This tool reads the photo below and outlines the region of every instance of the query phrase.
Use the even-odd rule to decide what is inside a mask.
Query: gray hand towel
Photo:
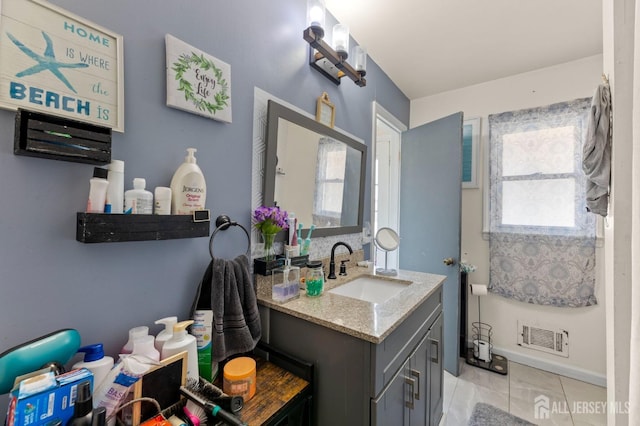
[[[583,170],[587,178],[586,187],[586,203],[588,211],[606,217],[608,212],[609,190],[611,171],[611,144],[610,121],[610,93],[609,86],[602,84],[597,88],[592,100],[591,108],[589,113],[586,139],[583,148]]]
[[[191,314],[197,309],[209,309],[213,310],[212,360],[218,362],[223,360],[234,354],[247,352],[254,349],[261,336],[261,327],[257,303],[256,293],[249,270],[249,262],[246,255],[242,255],[232,260],[214,258],[208,267],[200,284],[192,307]]]

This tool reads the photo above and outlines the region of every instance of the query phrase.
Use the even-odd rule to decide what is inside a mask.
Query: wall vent
[[[518,321],[518,345],[524,347],[541,351],[565,357],[569,357],[569,332],[561,328],[544,326],[538,324],[528,323],[524,321]]]

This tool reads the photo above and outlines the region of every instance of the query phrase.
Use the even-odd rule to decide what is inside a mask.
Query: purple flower
[[[254,226],[263,233],[276,233],[283,229],[288,229],[288,213],[276,206],[272,207],[260,206],[254,212],[253,216]]]

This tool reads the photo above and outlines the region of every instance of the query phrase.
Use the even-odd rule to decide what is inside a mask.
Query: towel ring
[[[209,243],[209,250],[211,258],[213,258],[213,240],[217,232],[228,229],[231,226],[237,226],[241,228],[247,236],[248,242],[248,248],[246,254],[249,257],[251,250],[251,242],[250,238],[249,233],[246,228],[237,222],[231,220],[229,216],[225,215],[219,215],[215,221],[216,227],[211,236]]]

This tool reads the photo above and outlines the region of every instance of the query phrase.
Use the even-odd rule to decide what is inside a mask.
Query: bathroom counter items
[[[326,280],[324,293],[319,297],[310,298],[305,295],[283,304],[275,303],[271,297],[271,280],[256,276],[258,289],[258,304],[375,344],[379,344],[401,324],[418,307],[441,286],[446,276],[403,270],[398,271],[398,275],[388,279],[411,281],[399,294],[383,303],[376,304],[349,297],[333,294],[328,291],[361,275],[375,275],[373,268],[355,267],[348,269],[348,276],[339,276],[334,280]]]

